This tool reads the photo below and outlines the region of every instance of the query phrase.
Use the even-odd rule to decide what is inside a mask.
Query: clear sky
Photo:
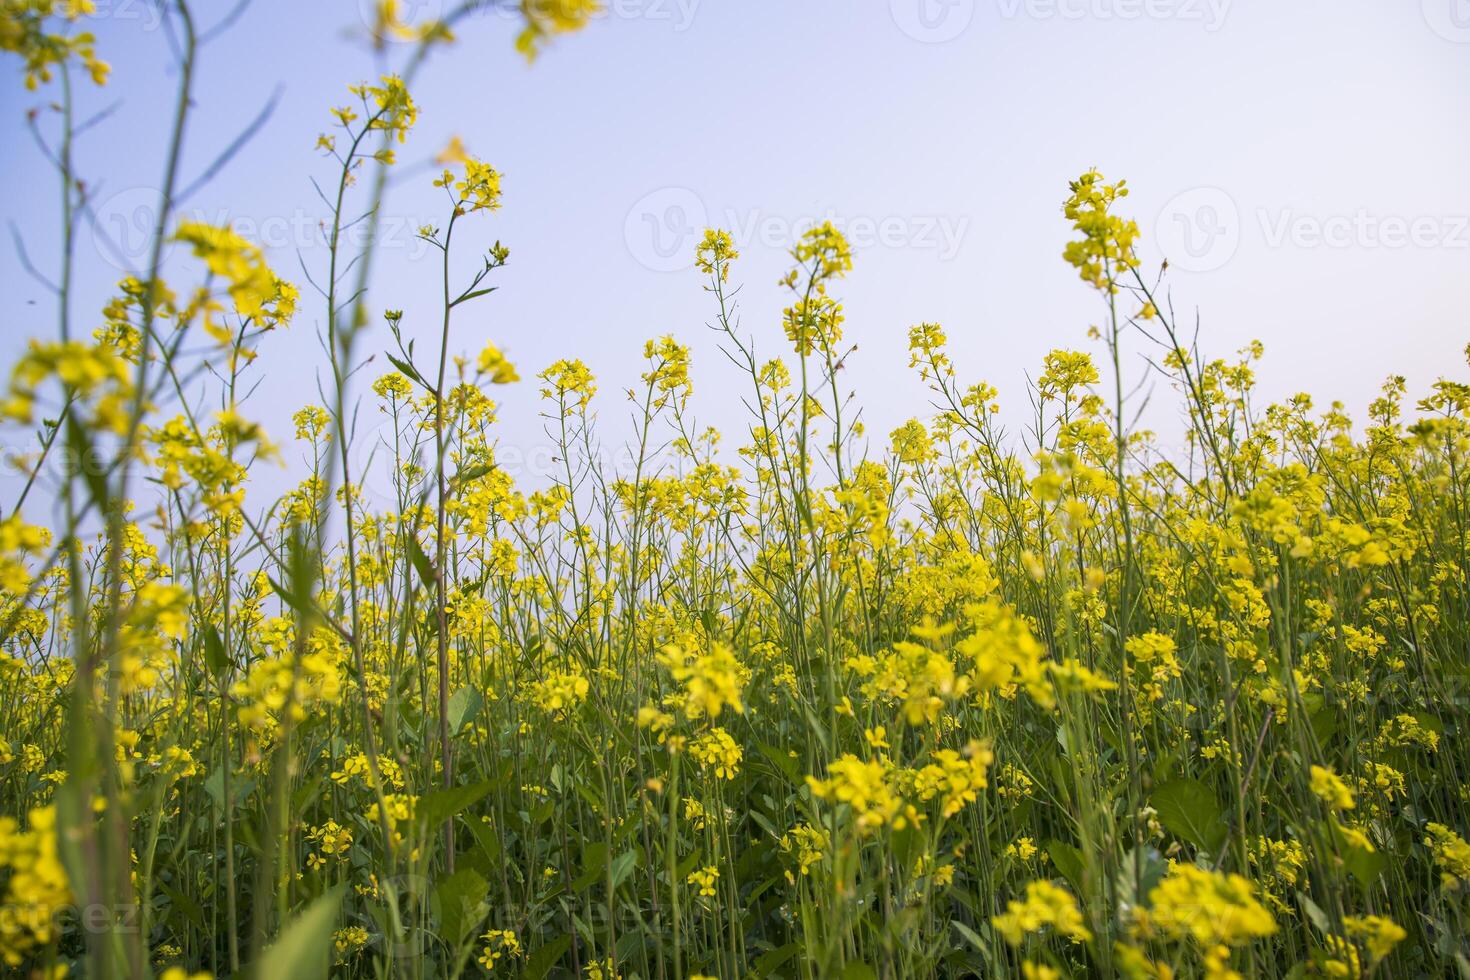
[[[1068,232],[1059,210],[1068,179],[1094,165],[1135,187],[1127,206],[1143,229],[1149,262],[1169,255],[1174,303],[1199,314],[1205,351],[1226,355],[1256,337],[1268,348],[1260,385],[1270,398],[1301,390],[1345,401],[1359,417],[1386,373],[1405,373],[1416,395],[1443,372],[1462,374],[1470,326],[1470,2],[1445,0],[609,0],[609,13],[529,66],[512,50],[515,22],[499,15],[477,16],[425,71],[414,93],[422,112],[389,200],[372,305],[404,309],[409,331],[427,338],[436,328],[437,266],[411,232],[444,216],[426,163],[454,134],[504,174],[504,209],[463,226],[467,271],[474,247],[501,239],[513,252],[495,294],[462,314],[452,345],[471,353],[496,340],[529,382],[500,390],[505,446],[533,457],[543,443],[532,374],[559,357],[581,356],[599,377],[601,414],[619,435],[626,412],[620,391],[637,381],[644,339],[669,332],[694,347],[697,412],[738,442],[744,389],[705,328],[713,309],[690,262],[701,225],[727,226],[737,238],[744,324],[766,356],[786,351],[779,328],[784,251],[807,222],[830,217],[856,239],[856,267],[841,290],[858,353],[847,370],[875,439],[926,407],[923,388],[906,366],[906,329],[918,321],[942,322],[961,378],[996,383],[1015,420],[1025,413],[1024,381],[1052,347],[1092,348],[1085,335],[1100,308],[1059,256]],[[279,272],[300,281],[302,264],[319,274],[326,256],[314,223],[327,215],[310,182],[332,174],[313,144],[349,85],[381,70],[363,39],[365,0],[256,0],[233,28],[204,50],[185,178],[198,174],[278,89],[282,98],[266,129],[184,209],[263,239]],[[173,82],[168,43],[144,0],[99,0],[98,50],[116,69],[106,90],[82,89],[90,110],[118,104],[77,151],[105,226],[139,256]],[[0,59],[0,217],[17,227],[37,265],[55,268],[57,182],[25,131],[24,112],[50,95],[24,91],[15,58]],[[291,331],[266,342],[262,385],[248,412],[284,438],[290,409],[315,397],[322,307],[307,293]],[[9,363],[26,336],[55,331],[49,296],[25,275],[8,235],[0,245],[0,284],[6,297],[0,361]],[[90,329],[120,271],[88,232],[75,314]],[[232,4],[198,2],[206,24]],[[386,349],[386,332],[376,327],[365,348]],[[1166,408],[1151,419],[1163,433],[1175,423]]]

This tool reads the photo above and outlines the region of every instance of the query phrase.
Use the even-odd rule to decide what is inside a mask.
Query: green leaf
[[[277,980],[288,977],[292,980],[326,980],[330,967],[331,939],[342,897],[342,887],[338,886],[316,900],[281,932],[276,941],[264,951],[251,973],[258,980]]]
[[[474,721],[483,706],[483,699],[479,691],[472,688],[461,688],[450,698],[448,706],[448,719],[450,732],[456,735],[460,733],[466,724]]]
[[[1164,826],[1177,836],[1210,853],[1215,853],[1224,840],[1227,830],[1221,818],[1222,812],[1212,790],[1200,780],[1181,778],[1157,786],[1151,795],[1151,802]]]
[[[758,743],[758,749],[793,785],[802,786],[804,781],[796,760],[790,757],[789,751],[766,743]]]
[[[273,590],[284,601],[295,611],[303,614],[310,613],[312,609],[309,600],[303,599],[287,588],[276,579],[268,576],[267,579]]]
[[[469,483],[476,481],[490,473],[494,467],[486,464],[475,464],[466,467],[456,472],[449,482],[456,491]]]
[[[614,859],[611,870],[613,887],[616,888],[629,876],[636,866],[638,855],[637,850],[625,852]]]
[[[1046,845],[1046,851],[1053,864],[1075,889],[1081,890],[1084,862],[1082,853],[1077,847],[1059,840],[1051,840]]]
[[[482,820],[471,820],[466,822],[470,831],[475,838],[487,862],[493,863],[499,860],[503,848],[494,828]]]
[[[423,378],[417,370],[409,363],[396,357],[391,354],[385,354],[394,367],[407,377],[420,383],[428,387],[428,383]]]
[[[462,943],[477,926],[485,913],[484,903],[488,892],[488,883],[481,875],[471,869],[462,869],[440,881],[435,890],[435,897],[438,907],[442,935],[456,946]]]
[[[753,971],[755,978],[765,977],[801,952],[805,948],[799,943],[793,942],[769,951],[756,958],[753,964]]]
[[[1323,935],[1331,934],[1332,929],[1330,921],[1322,909],[1309,897],[1305,893],[1297,892],[1296,896],[1308,918]]]
[[[958,920],[955,920],[950,923],[960,935],[978,950],[987,951],[987,945],[981,937],[973,930]]]
[[[438,575],[431,560],[423,550],[416,537],[409,534],[406,538],[410,558],[419,576],[426,588],[433,590],[438,580]]]
[[[222,769],[217,767],[205,780],[204,788],[219,808],[224,808],[224,774]],[[231,792],[234,806],[238,807],[251,796],[255,787],[254,781],[248,777],[237,775],[232,778]]]
[[[500,287],[488,287],[463,294],[450,305],[457,306],[461,304],[494,292]]]
[[[99,468],[100,458],[93,450],[91,440],[72,411],[66,414],[67,440],[70,449],[93,499],[103,514],[110,512],[109,495],[104,472]]]
[[[606,844],[600,841],[596,841],[587,845],[583,852],[583,873],[568,887],[575,892],[582,892],[603,877],[607,865],[608,851]]]
[[[1359,844],[1345,834],[1333,823],[1329,822],[1328,829],[1338,847],[1344,867],[1361,885],[1369,886],[1377,879],[1387,865],[1388,859],[1386,855],[1377,850]]]
[[[542,980],[565,954],[571,945],[572,939],[571,935],[564,935],[540,947],[528,957],[522,976],[523,980]]]
[[[220,633],[212,623],[206,623],[204,629],[204,655],[206,664],[214,676],[222,676],[230,665]]]
[[[163,881],[158,881],[158,886],[168,897],[173,907],[199,929],[207,929],[207,920],[203,909],[196,901],[180,890]]]
[[[416,819],[422,826],[431,827],[444,822],[457,815],[487,795],[493,788],[493,783],[488,780],[475,783],[427,793],[420,797],[415,812]]]

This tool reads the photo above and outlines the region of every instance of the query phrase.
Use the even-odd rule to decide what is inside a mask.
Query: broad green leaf
[[[257,980],[325,980],[330,968],[332,936],[337,920],[343,891],[340,885],[316,900],[284,928],[276,940],[263,953],[251,971]]]
[[[222,639],[214,624],[208,622],[203,630],[205,662],[212,674],[219,676],[223,675],[227,670],[229,663]]]
[[[615,858],[612,864],[611,873],[614,888],[618,887],[636,867],[638,855],[637,851],[628,851]]]
[[[494,784],[488,780],[427,793],[420,797],[415,812],[415,816],[422,826],[431,827],[441,823],[459,814],[488,794],[493,788]]]
[[[607,865],[608,851],[605,843],[597,841],[587,845],[583,851],[582,862],[583,870],[581,875],[570,884],[570,889],[575,892],[582,892],[604,877]]]
[[[488,891],[488,883],[481,875],[471,869],[462,869],[440,881],[435,890],[435,899],[438,906],[442,935],[452,944],[457,946],[465,940],[483,917],[485,909],[484,904]]]
[[[1164,826],[1177,836],[1210,853],[1215,853],[1224,841],[1227,829],[1221,818],[1222,810],[1212,790],[1198,779],[1180,778],[1158,785],[1151,795],[1151,802]]]
[[[431,590],[435,589],[438,578],[437,572],[430,558],[424,551],[417,538],[408,534],[405,539],[410,558],[421,580],[426,588]]]
[[[530,954],[522,974],[522,980],[541,980],[554,967],[570,948],[572,940],[570,935],[564,935],[542,946]]]
[[[1073,845],[1057,840],[1052,840],[1046,844],[1046,851],[1053,864],[1075,889],[1080,890],[1084,865],[1082,852]]]
[[[799,943],[793,942],[767,952],[756,958],[753,964],[753,972],[756,977],[765,977],[804,950],[804,946]]]
[[[459,734],[465,725],[474,721],[478,715],[483,705],[483,699],[479,691],[473,688],[465,687],[455,692],[450,699],[448,707],[448,717],[449,727],[452,734]]]

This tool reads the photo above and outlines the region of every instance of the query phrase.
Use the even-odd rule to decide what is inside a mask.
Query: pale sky
[[[874,441],[927,406],[922,384],[906,367],[907,327],[923,320],[944,325],[961,380],[995,383],[1012,420],[1026,416],[1025,379],[1052,347],[1095,350],[1085,331],[1101,315],[1097,299],[1060,259],[1068,231],[1059,209],[1070,179],[1094,165],[1135,188],[1124,208],[1139,221],[1150,266],[1168,255],[1176,307],[1199,312],[1205,352],[1227,355],[1256,337],[1267,345],[1260,387],[1267,398],[1302,390],[1347,402],[1357,418],[1387,373],[1405,374],[1416,397],[1442,372],[1463,377],[1470,330],[1470,3],[1462,0],[616,0],[605,17],[527,66],[513,50],[514,21],[494,14],[475,18],[423,73],[414,93],[422,112],[388,202],[372,307],[403,309],[410,332],[428,339],[437,329],[438,261],[412,239],[417,225],[445,220],[426,162],[454,135],[504,174],[504,209],[461,224],[464,269],[497,238],[512,249],[495,294],[462,312],[451,346],[472,354],[494,339],[528,381],[498,390],[506,449],[533,457],[543,444],[533,374],[559,357],[582,357],[598,377],[610,440],[623,434],[623,389],[637,383],[644,339],[669,332],[693,347],[697,414],[736,444],[743,438],[742,385],[705,328],[714,311],[691,260],[699,230],[717,224],[735,233],[744,325],[765,357],[788,352],[779,329],[785,250],[805,224],[830,217],[855,239],[856,267],[838,292],[848,307],[847,337],[861,345],[844,378],[859,394]],[[302,263],[319,275],[326,257],[315,223],[327,214],[310,183],[333,175],[313,145],[349,84],[380,72],[362,37],[364,0],[256,0],[236,25],[204,51],[185,177],[192,180],[280,88],[282,99],[266,129],[184,210],[263,240],[279,273],[300,282]],[[173,92],[169,48],[145,0],[99,0],[98,53],[115,67],[105,91],[82,86],[83,116],[117,102],[117,111],[82,139],[78,167],[94,186],[102,223],[136,258],[161,166],[163,115]],[[0,218],[15,225],[44,271],[57,267],[57,182],[26,133],[24,113],[54,94],[25,92],[16,58],[0,57]],[[315,398],[322,305],[306,290],[292,328],[263,348],[264,383],[246,412],[284,440],[290,409]],[[8,234],[0,245],[0,282],[7,300],[0,363],[10,364],[26,336],[55,332],[51,298],[24,273]],[[120,272],[90,231],[83,234],[75,320],[89,330]],[[387,331],[374,327],[364,350],[388,350]],[[205,24],[232,6],[199,2]],[[1174,423],[1171,406],[1151,417],[1162,432]]]

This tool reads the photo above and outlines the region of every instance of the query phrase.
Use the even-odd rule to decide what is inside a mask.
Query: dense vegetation
[[[1263,407],[1251,398],[1259,346],[1216,360],[1182,332],[1124,206],[1125,187],[1088,172],[1070,185],[1066,260],[1100,299],[1093,355],[1055,350],[1032,386],[1029,431],[1002,432],[994,388],[964,380],[934,323],[911,329],[912,367],[932,389],[934,412],[881,438],[865,432],[838,370],[849,353],[837,291],[853,265],[849,246],[831,225],[811,229],[792,250],[783,357],[761,360],[734,317],[739,257],[728,233],[707,232],[697,259],[729,363],[715,384],[751,409],[732,452],[691,421],[691,359],[676,337],[649,340],[642,380],[627,392],[637,423],[625,473],[599,466],[596,381],[577,359],[535,373],[564,472],[544,485],[519,487],[496,461],[495,386],[521,381],[499,349],[454,350],[453,319],[487,296],[509,254],[489,233],[500,176],[455,145],[442,155],[443,220],[421,236],[446,256],[437,349],[415,349],[343,229],[376,218],[395,151],[414,125],[413,73],[474,3],[415,29],[382,4],[378,34],[410,35],[404,72],[354,89],[323,139],[330,267],[300,293],[235,231],[173,217],[199,31],[184,0],[165,5],[181,63],[153,252],[95,320],[71,311],[75,236],[90,202],[71,161],[74,87],[108,74],[78,24],[87,2],[0,0],[0,48],[22,57],[30,86],[47,88],[63,208],[56,333],[32,342],[10,372],[3,415],[38,432],[34,479],[0,517],[0,956],[15,975],[500,976],[596,978],[1025,976],[1470,976],[1466,678],[1470,657],[1470,386],[1443,380],[1416,402],[1390,378],[1363,428],[1304,395]],[[313,465],[279,501],[246,496],[248,469],[279,451],[248,414],[256,345],[308,306],[325,337],[326,404],[301,407],[293,435]],[[1142,351],[1190,424],[1188,450],[1169,457],[1134,429],[1119,360]],[[390,474],[397,505],[381,513],[366,506],[351,437],[358,408],[390,420],[375,466]],[[588,19],[585,0],[525,0],[525,53]],[[193,277],[161,275],[164,240],[186,244]],[[394,370],[358,383],[367,354],[386,354]],[[460,281],[448,256],[479,252],[479,273]]]

